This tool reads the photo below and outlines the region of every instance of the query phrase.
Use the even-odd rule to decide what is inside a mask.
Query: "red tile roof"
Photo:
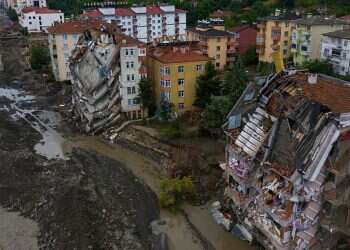
[[[147,9],[147,13],[150,14],[162,14],[163,12],[159,6],[148,6]]]
[[[99,28],[104,25],[106,25],[106,23],[102,21],[98,20],[77,20],[75,21],[70,21],[63,23],[59,24],[55,24],[54,26],[48,28],[48,32],[57,34],[64,33],[82,33],[87,30],[91,28]]]
[[[134,16],[135,14],[136,13],[129,8],[116,8],[115,11],[115,15],[120,16]]]
[[[187,13],[187,11],[185,10],[180,9],[176,9],[175,12],[178,13]]]
[[[328,78],[321,75],[318,76],[317,84],[308,84],[307,74],[297,74],[288,78],[296,80],[299,85],[303,91],[304,95],[308,98],[314,101],[324,105],[328,107],[332,112],[339,113],[343,113],[350,112],[350,86],[345,84],[344,82],[338,79]]]
[[[188,47],[163,46],[165,47],[157,47],[151,50],[148,54],[151,57],[163,63],[176,63],[191,62],[204,61],[208,61],[212,60],[209,57],[205,56],[198,50],[193,49],[189,47]]]
[[[34,12],[40,14],[46,14],[61,13],[61,11],[59,10],[46,8],[46,7],[41,8],[37,7],[27,7],[22,9],[22,13],[27,13]]]
[[[234,27],[229,29],[229,31],[233,32],[238,33],[244,30],[249,28],[254,29],[256,29],[256,27],[248,24],[244,25],[242,25]]]
[[[81,14],[80,16],[92,18],[102,17],[104,15],[97,9],[92,11],[91,11]]]
[[[146,44],[134,38],[121,33],[120,34],[116,34],[115,37],[116,41],[119,43],[120,43],[121,48],[122,47],[141,46],[145,46]]]

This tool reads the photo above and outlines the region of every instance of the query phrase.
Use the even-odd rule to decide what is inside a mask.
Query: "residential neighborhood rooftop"
[[[311,17],[307,17],[297,20],[296,22],[297,24],[308,25],[336,25],[349,24],[344,19],[338,18],[331,16],[309,16]]]
[[[344,30],[340,30],[332,32],[330,32],[323,34],[325,36],[337,38],[344,39],[349,39],[350,41],[350,29],[346,29]]]
[[[103,21],[97,20],[73,20],[75,21],[70,21],[63,23],[57,23],[53,26],[48,28],[48,32],[57,34],[64,33],[81,33],[91,28],[99,28],[103,26],[109,26],[111,25]]]
[[[204,30],[193,28],[188,28],[188,30],[199,34],[199,35],[209,37],[222,37],[233,36],[235,35],[227,31],[211,28]]]
[[[59,10],[54,9],[50,9],[46,7],[26,7],[22,9],[23,14],[24,13],[28,13],[33,12],[40,14],[48,14],[57,13],[61,13],[61,11]]]
[[[187,62],[206,61],[210,60],[210,58],[204,55],[197,49],[190,46],[183,46],[170,45],[166,46],[158,46],[154,48],[150,49],[148,55],[153,58],[163,63],[176,63]]]

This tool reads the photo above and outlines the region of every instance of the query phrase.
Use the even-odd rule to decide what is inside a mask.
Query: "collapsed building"
[[[108,26],[105,24],[98,29],[92,28],[84,32],[84,36],[81,36],[74,50],[70,59],[70,67],[72,78],[72,94],[73,112],[75,119],[83,130],[88,133],[97,133],[110,126],[122,121],[121,108],[120,81],[119,83],[120,67],[119,47],[116,41],[117,29],[114,29],[112,25]]]
[[[297,71],[284,71],[248,84],[244,92],[232,109],[224,126],[224,130],[227,137],[225,173],[227,184],[225,195],[239,225],[250,237],[255,239],[267,249],[324,249],[334,247],[338,240],[350,236],[350,177],[350,138],[349,134],[350,118],[350,83],[323,75],[315,75]]]

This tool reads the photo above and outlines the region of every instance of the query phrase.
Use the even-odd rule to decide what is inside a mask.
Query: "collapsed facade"
[[[73,108],[73,112],[79,125],[85,132],[94,134],[100,132],[104,129],[122,120],[121,111],[121,101],[119,75],[120,75],[119,51],[119,47],[116,41],[117,30],[113,29],[113,26],[100,26],[100,29],[88,29],[79,40],[75,49],[72,53],[70,60],[70,67],[72,78],[72,88],[73,94],[72,98]]]
[[[227,139],[225,173],[227,184],[225,194],[240,226],[245,228],[245,232],[268,249],[325,249],[334,246],[343,235],[350,236],[350,212],[349,205],[350,183],[349,172],[350,146],[348,133],[350,124],[350,83],[322,75],[315,75],[294,71],[284,71],[249,84],[244,92],[229,114],[224,128]]]

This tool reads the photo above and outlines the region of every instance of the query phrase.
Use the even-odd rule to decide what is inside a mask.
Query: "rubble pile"
[[[225,193],[236,213],[239,223],[267,249],[323,249],[334,246],[339,238],[349,235],[350,221],[349,214],[345,215],[345,211],[350,212],[349,203],[349,194],[343,202],[337,204],[325,196],[330,191],[338,190],[346,178],[341,178],[341,183],[334,175],[334,166],[340,168],[339,158],[350,146],[347,136],[350,124],[350,104],[349,100],[350,92],[349,83],[323,75],[316,75],[293,71],[284,71],[249,84],[241,97],[230,112],[225,128],[225,132],[228,138],[227,153],[228,158],[225,167],[228,185]],[[338,226],[334,218],[340,204],[344,213],[343,226]],[[349,170],[349,161],[342,165],[345,169]],[[347,233],[343,228],[348,228]],[[350,190],[348,185],[347,194]]]
[[[70,66],[72,77],[73,95],[72,99],[73,105],[73,110],[75,117],[83,131],[93,134],[100,132],[104,129],[122,121],[120,100],[121,102],[119,75],[120,74],[119,55],[119,48],[116,43],[114,33],[104,27],[99,30],[91,29],[85,32],[85,35],[81,37],[75,49],[72,54]]]

